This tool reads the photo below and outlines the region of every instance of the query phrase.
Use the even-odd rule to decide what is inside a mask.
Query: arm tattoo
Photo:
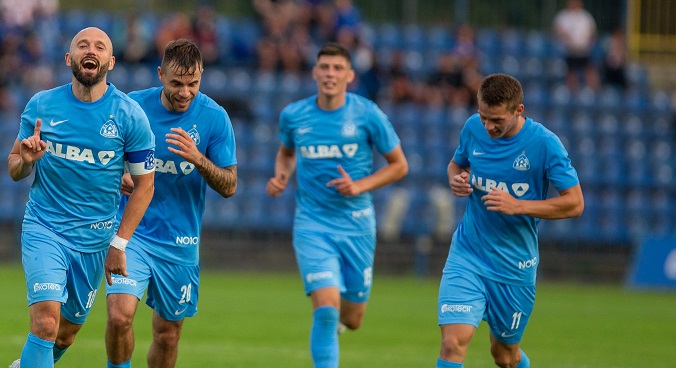
[[[227,198],[235,194],[237,184],[237,166],[235,165],[223,168],[217,166],[210,160],[206,156],[202,155],[196,168],[205,180],[208,185],[217,192],[224,197]]]

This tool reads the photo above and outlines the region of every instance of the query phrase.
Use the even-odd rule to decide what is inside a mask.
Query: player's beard
[[[106,76],[107,72],[107,65],[100,65],[98,70],[96,74],[92,75],[87,75],[83,73],[81,65],[77,63],[71,62],[71,67],[73,76],[75,76],[76,80],[86,87],[89,88],[97,84],[103,80]]]

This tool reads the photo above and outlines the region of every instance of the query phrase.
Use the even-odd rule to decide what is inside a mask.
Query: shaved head
[[[96,27],[89,27],[83,29],[76,34],[73,38],[70,44],[70,52],[72,53],[74,48],[80,40],[86,39],[97,40],[105,43],[106,47],[110,52],[111,56],[113,48],[112,42],[107,34],[102,30]]]

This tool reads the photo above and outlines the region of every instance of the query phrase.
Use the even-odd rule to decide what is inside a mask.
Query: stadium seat
[[[515,29],[510,28],[500,32],[500,39],[501,49],[500,51],[502,55],[509,55],[520,56],[524,54],[526,50],[524,42],[525,37],[521,32]]]

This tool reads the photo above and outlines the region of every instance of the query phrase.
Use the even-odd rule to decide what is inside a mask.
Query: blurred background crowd
[[[411,165],[411,173],[401,184],[375,192],[382,239],[419,245],[420,238],[446,245],[464,203],[447,190],[446,166],[454,151],[462,124],[476,109],[476,91],[484,75],[503,71],[518,78],[524,86],[526,113],[561,136],[580,175],[586,200],[586,212],[581,218],[540,224],[544,244],[564,244],[571,249],[608,246],[624,253],[645,235],[676,235],[676,205],[673,86],[655,74],[630,41],[638,22],[649,22],[654,0],[613,2],[586,0],[539,0],[524,8],[519,1],[455,1],[259,0],[228,1],[229,6],[214,1],[120,2],[114,7],[60,0],[0,0],[0,151],[8,153],[17,132],[20,113],[33,93],[70,81],[71,73],[62,60],[73,35],[85,26],[99,26],[112,37],[117,64],[108,79],[124,92],[158,85],[156,69],[166,42],[183,36],[199,43],[206,66],[201,89],[225,107],[231,116],[237,136],[240,183],[236,196],[222,203],[215,195],[205,214],[205,230],[226,231],[237,236],[290,232],[293,210],[293,190],[276,200],[265,197],[264,183],[272,173],[277,143],[277,116],[283,105],[314,93],[316,87],[309,73],[320,45],[335,40],[350,48],[357,77],[350,90],[376,101],[396,127]],[[7,175],[0,175],[0,221],[14,227],[22,217],[28,182],[13,183]],[[660,8],[668,16],[673,6]]]

